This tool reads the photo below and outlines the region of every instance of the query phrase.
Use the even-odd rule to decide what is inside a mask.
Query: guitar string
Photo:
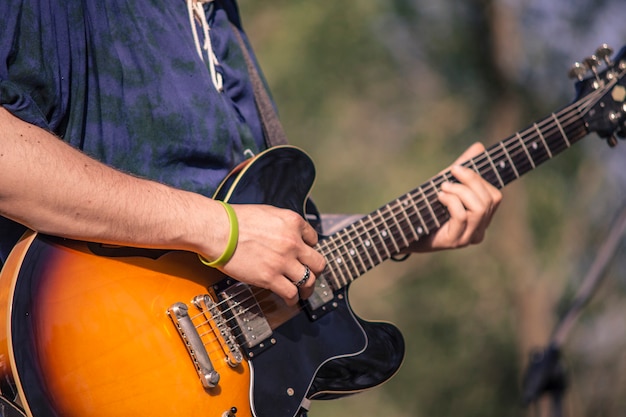
[[[522,151],[525,153],[524,147],[529,143],[529,138],[528,131],[533,131],[533,133],[530,137],[531,141],[536,141],[538,137],[535,132],[536,128],[533,129],[529,128],[526,131],[506,139],[504,142],[513,142],[517,145],[511,147],[510,144],[504,145],[504,149],[499,148],[497,150],[490,153],[492,162],[489,161],[489,157],[485,155],[489,154],[489,150],[481,155],[473,159],[472,163],[476,164],[477,159],[480,162],[476,165],[478,172],[485,168],[494,161],[498,162],[503,156],[508,154],[507,158],[513,159],[517,160]],[[379,225],[385,223],[376,223],[376,218],[372,218],[371,216],[367,216],[363,219],[357,222],[353,226],[357,233],[358,240],[369,243],[374,240],[369,234],[370,230],[376,229]],[[550,118],[546,118],[540,125],[533,125],[539,127],[548,137],[557,132],[556,128],[560,122],[562,124],[566,127],[569,125],[568,120],[562,117],[555,123]],[[430,181],[436,186],[441,184],[448,177],[452,178],[448,172],[447,172],[437,177]],[[565,110],[578,110],[579,104],[581,103],[576,103]],[[426,198],[434,196],[433,187],[429,187],[429,191],[426,195]],[[391,212],[395,213],[393,203],[388,205]],[[365,225],[365,221],[367,221],[374,226],[370,229]],[[378,254],[378,258],[381,260],[388,257],[388,255],[382,255]],[[426,206],[418,204],[414,207],[418,210]],[[372,234],[380,239],[378,240],[385,241],[384,237],[381,238],[377,233]],[[329,253],[342,249],[340,246],[335,249],[331,249]],[[352,248],[364,249],[357,244],[352,246]],[[530,164],[530,159],[525,155],[526,164]],[[549,126],[551,130],[546,129],[542,124]],[[396,201],[396,207],[398,207],[402,204]],[[360,250],[359,253],[367,253],[367,251]],[[519,141],[518,135],[522,137],[522,142]],[[384,216],[377,216],[384,220],[385,220]],[[425,204],[430,204],[430,202],[426,200]],[[559,113],[567,113],[566,111],[562,111]],[[405,228],[400,231],[405,231],[408,229]],[[469,166],[469,162],[464,165]],[[361,223],[361,225],[356,225],[357,223]],[[553,144],[554,140],[549,143]],[[328,239],[323,242],[327,243]],[[400,209],[404,211],[401,207]],[[366,234],[369,236],[364,236]]]
[[[534,129],[529,128],[523,133],[519,135],[523,138],[521,142],[517,136],[513,136],[503,141],[503,143],[507,141],[515,141],[516,146],[512,147],[509,145],[504,145],[502,150],[497,150],[489,155],[489,152],[493,150],[493,147],[488,150],[482,155],[480,155],[471,161],[476,167],[479,172],[484,169],[489,165],[499,161],[503,156],[508,153],[507,157],[512,162],[513,159],[517,160],[519,155],[521,151],[527,152],[527,148],[525,151],[524,147],[528,142],[528,131],[533,130],[538,130],[542,131],[550,138],[557,133],[555,129],[560,124],[562,124],[564,128],[569,127],[568,119],[563,119],[565,118],[561,117],[555,121],[557,122],[553,122],[548,118],[541,123],[545,125],[547,122],[550,130],[544,128],[539,130],[537,126],[542,127],[541,125],[533,125]],[[384,222],[376,224],[376,218],[372,218],[371,215],[360,220],[353,225],[356,231],[360,241],[369,243],[373,241],[373,240],[369,232],[372,230],[377,229],[382,223],[386,226],[386,222],[384,216],[379,216]],[[447,172],[435,178],[430,182],[436,186],[441,184],[450,174]],[[356,247],[359,253],[369,253],[367,249],[363,250],[364,248],[357,243],[357,245],[351,245],[352,250]],[[380,262],[381,262],[389,257],[389,253],[386,255],[382,254],[382,256],[377,248],[377,256]],[[575,109],[578,113],[580,109],[580,101],[570,106],[569,110]],[[341,251],[342,247],[334,245],[338,247],[325,255],[325,256],[329,255],[335,251]],[[532,141],[536,141],[538,137],[536,133],[533,133],[530,137]],[[433,191],[432,187],[428,194],[425,194],[426,198],[432,197],[434,194],[431,192]],[[384,242],[384,236],[381,238],[377,233],[373,233],[374,236],[378,237],[380,241]],[[371,267],[376,266],[369,255],[367,256],[370,261]],[[550,143],[546,143],[545,146],[554,145],[554,139],[550,139]],[[368,228],[365,224],[366,219],[372,226],[373,224],[373,228]],[[415,210],[420,210],[420,205],[414,205]],[[404,235],[406,230],[406,228],[401,229],[401,234]],[[362,265],[366,271],[370,269],[366,265]],[[526,156],[527,163],[530,163],[530,159]],[[424,203],[432,205],[428,200]],[[565,111],[561,111],[560,114],[568,112]],[[575,112],[574,114],[570,114],[570,116],[575,116],[576,114]],[[399,199],[396,203],[397,207],[399,203]],[[489,157],[491,154],[491,161],[489,161]],[[581,120],[578,117],[575,121]],[[421,208],[425,207],[422,203]],[[480,162],[476,165],[477,160]],[[380,208],[377,212],[381,212]],[[355,224],[360,223],[360,226]],[[520,176],[517,174],[516,178]],[[405,209],[399,208],[403,211]],[[562,138],[566,140],[568,138]],[[361,238],[365,236],[365,239]],[[356,263],[352,263],[356,266]],[[546,153],[548,150],[546,148]],[[393,209],[390,210],[393,212]],[[431,224],[431,228],[433,227]],[[361,259],[361,263],[363,262]],[[549,131],[552,130],[553,132]]]
[[[352,225],[356,232],[357,232],[357,236],[362,236],[366,233],[368,235],[366,239],[361,239],[363,238],[357,239],[363,242],[370,242],[373,240],[368,232],[373,229],[366,227],[365,220],[361,219]],[[210,333],[215,331],[210,323],[210,319],[208,319],[196,326],[196,328],[205,325],[209,326],[209,331],[201,334],[201,337],[203,337]],[[366,216],[368,222],[376,228],[381,224],[387,224],[384,221],[384,214],[381,218],[383,219],[383,223],[376,223],[376,219],[370,216]],[[481,157],[483,162],[477,165],[478,169],[486,167],[491,162],[486,161],[484,156]],[[225,320],[225,324],[229,324],[230,321],[236,319],[236,313],[231,311],[232,317]],[[235,298],[237,295],[241,295],[248,290],[246,288],[242,288],[240,292],[229,297],[231,299]],[[340,251],[344,245],[340,246],[335,245],[338,247],[325,255],[323,250],[322,253],[326,256],[330,255],[334,251]],[[218,336],[215,339],[202,342],[206,345],[218,341]],[[381,262],[388,257],[379,253],[378,257]],[[241,301],[244,302],[254,297],[252,290],[250,290],[251,296]],[[352,246],[352,248],[356,247],[360,253],[363,249],[363,247],[358,247],[358,244]],[[436,184],[440,180],[435,179],[430,181]],[[229,307],[228,309],[222,310],[224,315],[231,308]],[[519,151],[523,146],[519,146],[513,151]],[[242,332],[238,335],[234,333],[234,337],[239,337],[244,333]],[[224,300],[219,303],[215,303],[219,305],[228,301],[229,300]],[[499,156],[493,157],[497,160],[503,155],[500,154]],[[441,180],[445,179],[445,174],[440,176]],[[395,203],[398,208],[400,205],[399,200]],[[202,312],[193,318],[198,316],[207,314]],[[370,269],[365,265],[361,265],[367,270]],[[535,134],[532,138],[536,141],[537,137]],[[430,196],[434,195],[429,192],[426,196]],[[551,123],[551,128],[557,125]],[[217,348],[209,353],[214,353]],[[562,123],[567,126],[568,122]],[[262,297],[261,301],[266,298],[268,297]],[[528,136],[527,134],[524,134],[524,138]],[[419,205],[415,207],[419,210]],[[371,261],[372,267],[375,266]],[[380,208],[377,212],[381,212]],[[393,213],[393,209],[389,210]],[[400,208],[401,210],[405,210],[401,207]],[[376,236],[378,234],[372,233]],[[549,133],[548,136],[552,136]],[[381,238],[380,240],[385,240]],[[371,256],[369,259],[371,260]],[[229,326],[231,329],[233,328]]]
[[[517,134],[509,138],[502,143],[509,142],[509,145],[503,145],[504,150],[500,148],[494,151],[494,147],[499,147],[495,145],[486,152],[469,162],[474,163],[481,157],[480,167],[476,166],[478,171],[485,168],[495,160],[497,162],[501,160],[505,154],[505,150],[513,150],[508,152],[507,159],[514,160],[519,160],[519,155],[521,155],[523,150],[524,154],[528,151],[523,147],[534,141],[536,142],[539,137],[535,131],[543,125],[549,124],[550,130],[544,129],[546,128],[541,129],[548,137],[550,139],[550,143],[544,146],[554,145],[555,139],[551,137],[555,135],[563,137],[559,125],[560,123],[564,129],[570,130],[571,126],[577,127],[573,123],[579,122],[581,117],[578,117],[571,123],[571,117],[576,116],[576,112],[583,114],[586,110],[584,109],[585,101],[589,102],[594,100],[593,93],[587,96],[587,100],[582,99],[565,108],[558,113],[561,117],[554,123],[550,118],[546,118],[542,124],[536,124],[531,128],[526,129],[526,131]],[[430,181],[433,182],[439,182],[439,184],[445,179],[446,175],[449,176],[449,172],[446,173]],[[383,218],[383,223],[372,223],[372,215],[369,215],[368,218],[373,225],[377,227],[381,224],[386,224],[388,222]],[[393,203],[387,206],[398,207],[401,205],[400,201],[402,197]],[[418,213],[426,206],[423,204],[414,205]],[[426,198],[433,198],[432,187],[430,187],[430,190]],[[403,227],[399,232],[403,235],[406,235],[407,228]],[[528,155],[524,155],[524,159],[530,164],[532,157],[529,159]],[[436,208],[445,212],[445,208],[438,204]],[[547,149],[555,149],[553,148],[546,148],[544,156],[551,157],[547,153]],[[513,147],[509,146],[511,142],[515,142],[517,144]],[[487,154],[493,155],[491,163]],[[595,95],[604,94],[604,91],[600,91]],[[367,265],[362,265],[367,272],[368,269]],[[409,225],[410,229],[408,230],[412,230],[412,225]],[[411,197],[411,192],[406,196]],[[426,200],[426,204],[430,204],[430,202]],[[341,259],[341,256],[340,256],[335,259]],[[563,115],[568,115],[567,119]],[[533,141],[528,141],[530,137]],[[522,173],[528,172],[528,169]],[[400,210],[404,210],[401,206]],[[395,233],[396,237],[399,233]],[[528,135],[530,131],[532,134]],[[568,138],[562,138],[566,140]],[[431,229],[433,226],[431,223]],[[423,226],[428,227],[428,225]]]
[[[543,132],[550,140],[550,143],[545,143],[543,147],[548,146],[545,150],[548,157],[547,161],[553,157],[548,153],[550,144],[554,145],[555,138],[551,138],[560,134],[563,139],[567,141],[571,138],[563,137],[559,125],[565,130],[581,120],[581,116],[586,110],[582,107],[590,102],[594,101],[595,95],[604,94],[604,89],[595,91],[584,98],[566,107],[558,112],[559,117],[552,121],[550,117],[543,120],[540,124],[536,124],[528,128],[524,131],[510,137],[502,141],[502,149],[495,149],[496,145],[488,149],[480,155],[465,163],[470,168],[469,163],[473,164],[479,173],[493,163],[501,160],[505,155],[510,162],[517,159],[524,153],[524,158],[534,169],[534,166],[528,156],[528,149],[526,145],[540,138],[541,133],[536,133],[535,131]],[[394,214],[394,207],[398,207],[403,211],[402,205],[400,200],[405,197],[412,197],[413,191],[399,198],[356,222],[340,231],[349,234],[346,229],[351,228],[357,233],[358,240],[362,242],[360,247],[358,243],[350,246],[349,251],[354,250],[360,253],[370,253],[361,245],[367,245],[363,242],[372,242],[374,239],[370,236],[370,231],[378,230],[381,224],[387,226],[387,220],[382,212],[386,207],[388,212]],[[231,300],[249,290],[250,296],[239,301],[241,303],[253,298],[258,302],[267,299],[268,296],[257,298],[252,290],[248,287],[243,289],[236,294],[231,295],[228,299],[216,303],[222,316],[230,311],[232,316],[222,322],[228,325],[231,320],[235,320],[237,314],[231,306],[221,311],[221,308],[230,298]],[[319,250],[329,262],[329,256],[334,252],[340,252],[346,248],[346,242],[337,245],[332,237],[338,235],[339,232],[318,244]],[[412,207],[419,212],[423,209],[432,204],[428,199],[436,196],[436,190],[431,187],[428,193],[424,193],[426,201],[419,199],[417,204],[414,203],[408,207]],[[448,170],[444,173],[431,179],[430,183],[436,186],[449,178],[453,179]],[[211,329],[207,332],[200,336],[205,336],[214,331],[210,323],[210,318],[196,326],[196,328],[206,325]],[[380,262],[390,257],[389,251],[385,249],[388,252],[387,255],[376,252]],[[336,248],[325,252],[324,247],[328,248],[329,238],[335,244]],[[402,227],[398,232],[405,237],[401,240],[406,240],[406,227]],[[386,236],[380,237],[377,233],[373,233],[374,237],[378,237],[379,240],[384,243]],[[217,342],[220,339],[216,336],[215,339],[205,342],[205,346],[209,343]],[[393,233],[390,237],[393,241],[394,246],[398,247],[398,239],[393,239]],[[369,269],[366,265],[362,265],[366,272],[376,264],[372,264]],[[437,210],[436,216],[441,208],[445,211],[445,207],[436,207],[433,211]],[[206,315],[207,312],[201,312],[193,318]],[[368,228],[365,224],[366,220],[373,226]],[[357,277],[352,277],[345,284],[353,281]],[[393,232],[392,228],[386,227],[385,230]],[[238,334],[234,334],[234,337],[240,337],[243,333]],[[429,230],[435,229],[434,225],[430,225]],[[510,146],[510,142],[516,142],[516,145]],[[548,128],[538,129],[547,124]],[[379,213],[378,216],[372,217],[373,213]],[[340,286],[335,282],[335,290]],[[357,271],[360,275],[361,273],[357,266]],[[363,239],[364,233],[368,237]],[[325,271],[324,275],[328,275],[328,271]],[[300,306],[298,312],[304,308]],[[259,289],[259,290],[269,292],[268,290]],[[514,179],[522,175],[516,175]],[[378,219],[383,220],[377,223]],[[409,228],[413,229],[410,223]],[[505,145],[508,140],[509,145]],[[513,180],[509,180],[504,185]],[[423,191],[424,185],[420,189]],[[355,225],[360,222],[360,226]],[[371,256],[367,256],[371,261]],[[356,262],[352,262],[355,267]],[[353,271],[348,271],[353,275]],[[527,169],[524,173],[531,169]],[[413,218],[416,216],[408,216]]]
[[[505,146],[506,150],[510,149],[514,152],[508,152],[508,155],[511,156],[511,159],[518,159],[518,156],[522,154],[522,150],[525,158],[530,164],[530,161],[526,155],[526,151],[524,149],[525,145],[530,142],[527,140],[520,144],[520,139],[517,137],[519,136],[528,138],[528,131],[532,131],[534,133],[531,137],[532,141],[536,141],[538,137],[536,133],[534,128],[528,128],[525,132],[517,134],[508,138],[504,142],[514,142],[519,145],[517,145],[513,148],[509,145]],[[584,100],[582,99],[575,103],[574,103],[560,111],[559,114],[563,113],[566,114],[570,112],[570,116],[576,116],[576,111],[580,109],[581,104]],[[549,117],[542,121],[542,125],[543,124],[549,123],[549,125],[556,133],[555,127],[558,127],[558,123],[561,123],[567,126],[567,119],[560,118],[560,122],[553,122],[551,118]],[[479,157],[483,156],[482,162],[479,162],[480,165],[477,166],[478,171],[488,166],[489,162],[484,157],[488,152],[486,152],[479,156]],[[506,155],[505,150],[499,150],[496,152],[492,152],[493,157],[491,158],[497,161],[501,159],[503,155]],[[446,176],[451,176],[449,171],[440,176],[433,179],[436,185],[440,185],[443,181]],[[371,229],[363,228],[359,229],[359,226],[354,226],[357,231],[357,235],[361,237],[362,233],[358,233],[359,230],[363,230],[367,234]],[[426,196],[432,198],[435,194],[431,193],[432,187]],[[367,238],[365,239],[360,239],[366,242],[370,242],[374,239]],[[544,128],[542,131],[546,132],[550,136],[551,136],[550,132]],[[423,205],[417,205],[418,210],[426,206]],[[369,219],[371,224],[371,216],[366,216],[365,218]],[[330,240],[327,239],[322,242],[326,243]],[[537,126],[541,127],[541,124],[533,126]],[[574,110],[574,114],[570,111]],[[363,222],[363,218],[359,221]],[[587,98],[592,95],[591,93]],[[466,165],[470,165],[467,162]],[[427,200],[426,203],[430,203]]]

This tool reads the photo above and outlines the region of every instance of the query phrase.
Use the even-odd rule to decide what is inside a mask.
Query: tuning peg
[[[575,79],[574,78],[580,80],[578,81],[582,81],[586,72],[587,72],[587,67],[586,69],[584,65],[579,62],[575,62],[572,66],[568,74],[569,78]]]
[[[604,60],[607,64],[611,64],[610,56],[613,54],[614,50],[609,46],[605,43],[604,43],[596,50],[596,54],[595,54],[599,61],[600,60]]]
[[[615,135],[610,135],[612,136],[607,137],[607,143],[609,146],[609,147],[613,148],[618,145],[618,140]]]
[[[594,73],[597,73],[597,67],[599,63],[598,58],[596,55],[591,55],[583,60],[583,65]]]

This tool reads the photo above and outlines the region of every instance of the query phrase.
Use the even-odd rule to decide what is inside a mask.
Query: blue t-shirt
[[[216,1],[204,5],[213,50],[218,62],[216,69],[223,77],[223,91],[217,91],[212,80],[207,59],[201,59],[196,49],[186,0],[1,0],[0,11],[3,22],[0,26],[0,104],[19,118],[53,132],[67,142],[99,160],[123,171],[210,196],[223,178],[233,167],[266,147],[244,58],[233,31],[242,29],[235,0]],[[3,259],[21,231],[11,222],[0,217],[0,255]],[[204,42],[201,22],[195,20],[199,43]]]

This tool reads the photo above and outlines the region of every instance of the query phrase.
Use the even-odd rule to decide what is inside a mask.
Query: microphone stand
[[[622,236],[626,231],[626,204],[619,217],[612,226],[608,235],[583,281],[569,309],[557,325],[550,341],[545,349],[531,352],[529,363],[525,372],[522,385],[522,405],[526,407],[534,403],[541,397],[547,394],[552,398],[553,417],[563,417],[563,411],[562,400],[567,387],[567,381],[565,369],[561,362],[561,349],[567,336],[582,313],[583,309],[595,293],[603,279],[606,268],[616,251]]]

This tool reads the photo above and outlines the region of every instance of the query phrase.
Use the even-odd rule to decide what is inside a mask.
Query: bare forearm
[[[211,200],[198,195],[174,189],[161,184],[124,174],[102,164],[74,149],[49,133],[21,121],[0,108],[0,129],[3,133],[0,142],[0,213],[37,231],[77,239],[151,247],[167,247],[173,249],[195,249],[191,237],[195,221],[200,230],[202,222],[211,218],[220,219],[224,212]],[[219,235],[220,230],[217,226],[214,231]],[[209,241],[212,236],[205,236]]]
[[[217,259],[224,249],[230,233],[229,220],[222,206],[216,201],[206,197],[121,173],[94,160],[74,149],[49,133],[17,119],[0,107],[0,214],[40,232],[75,239],[143,247],[186,250],[196,252],[209,259]],[[317,233],[298,213],[269,206],[253,204],[236,206],[239,228],[237,245],[234,255],[222,268],[224,272],[236,279],[274,291],[292,305],[300,298],[312,294],[315,278],[324,268],[324,258],[311,247],[317,242]],[[292,284],[302,278],[305,264],[311,271],[311,278],[301,288]]]

